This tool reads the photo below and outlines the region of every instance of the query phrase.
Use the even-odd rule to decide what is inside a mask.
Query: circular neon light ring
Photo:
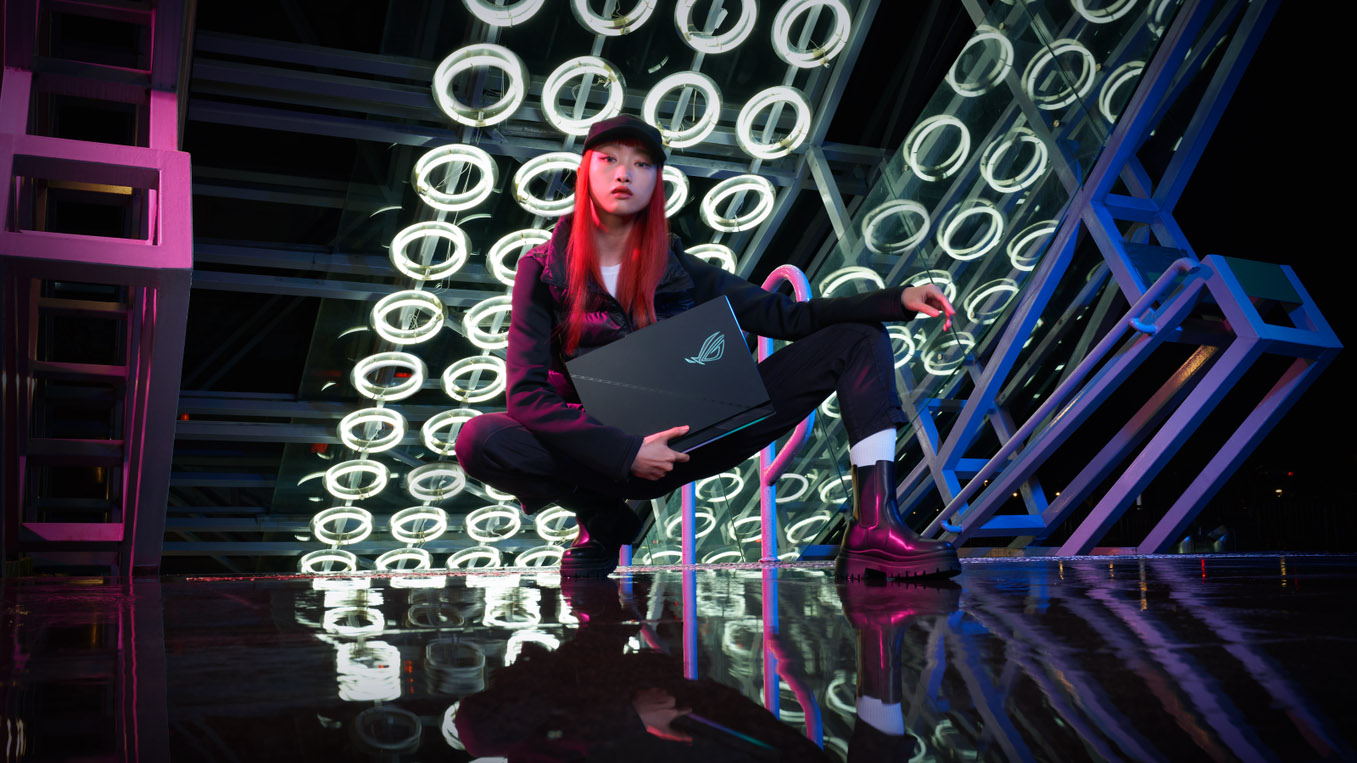
[[[397,233],[390,246],[390,258],[394,267],[402,273],[417,280],[441,280],[457,272],[466,261],[470,248],[470,242],[467,234],[454,224],[440,221],[429,221],[412,225]],[[411,259],[407,251],[412,242],[429,238],[448,241],[452,250],[444,261],[425,264]]]
[[[939,225],[936,238],[939,246],[952,258],[961,261],[968,261],[978,259],[988,253],[998,245],[1002,239],[1004,227],[1003,215],[988,201],[977,199],[968,207],[956,206],[949,210]],[[956,246],[952,241],[964,222],[973,217],[983,217],[988,223],[982,235],[973,243],[967,246]]]
[[[565,553],[566,549],[559,546],[534,546],[523,553],[514,558],[513,566],[520,567],[560,567],[560,559]]]
[[[516,496],[498,490],[486,483],[482,483],[485,492],[491,499],[502,503],[516,501]]]
[[[1105,24],[1113,22],[1123,17],[1132,10],[1137,0],[1115,0],[1106,7],[1099,9],[1088,9],[1088,0],[1071,0],[1072,5],[1077,13],[1092,24]]]
[[[756,93],[741,109],[736,124],[736,141],[746,153],[755,158],[769,160],[788,155],[802,144],[810,132],[811,120],[811,109],[804,95],[797,89],[786,86],[775,86]],[[753,121],[764,109],[771,109],[777,104],[790,105],[794,112],[794,123],[789,133],[783,138],[768,142],[757,139],[753,133]]]
[[[695,495],[698,500],[713,503],[721,503],[728,502],[741,493],[745,486],[745,479],[736,471],[728,471],[698,480],[695,485]]]
[[[851,475],[844,475],[840,477],[832,477],[821,484],[817,491],[819,497],[822,503],[836,505],[846,502],[850,494],[852,479]],[[840,491],[843,497],[831,497],[836,489]]]
[[[1014,268],[1021,271],[1028,272],[1033,270],[1048,237],[1057,230],[1058,224],[1056,220],[1047,220],[1038,222],[1023,229],[1010,241],[1006,248],[1006,252]],[[1034,253],[1028,254],[1029,249],[1035,249]]]
[[[365,397],[376,400],[400,400],[415,394],[422,387],[427,371],[425,364],[417,356],[404,352],[395,351],[378,353],[358,361],[351,374],[351,381],[357,391]],[[385,386],[378,385],[368,380],[369,374],[390,368],[409,374],[405,379],[393,385]]]
[[[436,102],[448,117],[461,124],[476,127],[492,125],[509,119],[522,103],[526,94],[527,70],[521,59],[509,49],[499,45],[483,43],[461,48],[442,60],[434,73],[433,91]],[[452,94],[452,80],[459,74],[480,66],[496,68],[502,71],[507,83],[499,100],[486,106],[471,107]]]
[[[585,29],[602,36],[621,36],[634,31],[647,21],[654,11],[658,0],[638,0],[632,10],[628,13],[615,12],[611,18],[605,18],[590,9],[588,0],[571,0],[571,8],[577,20]]]
[[[827,64],[842,51],[850,38],[851,28],[851,14],[842,0],[789,0],[778,11],[773,20],[772,39],[776,55],[787,63],[798,68],[810,68]],[[793,21],[817,6],[828,9],[834,14],[834,26],[826,42],[822,45],[807,49],[797,47],[791,43]]]
[[[792,544],[801,544],[808,543],[814,539],[816,533],[824,527],[831,519],[831,514],[827,511],[817,511],[809,516],[798,520],[788,525],[785,531],[787,541]]]
[[[432,568],[432,558],[428,550],[421,548],[396,548],[383,553],[375,561],[375,565],[379,570],[418,571],[428,570]],[[402,566],[407,562],[413,562],[413,566]]]
[[[1029,63],[1022,78],[1024,90],[1040,109],[1047,110],[1060,109],[1087,95],[1093,85],[1097,64],[1091,52],[1076,40],[1061,37],[1042,48]],[[1041,94],[1037,91],[1037,80],[1061,55],[1074,54],[1079,58],[1078,74],[1073,84],[1053,93]],[[1063,72],[1072,71],[1074,67],[1063,66],[1060,73],[1052,78],[1060,84],[1066,82]]]
[[[376,751],[405,752],[412,752],[418,749],[422,732],[422,723],[419,717],[409,711],[389,706],[376,706],[359,713],[353,724],[354,734],[368,747]]]
[[[740,14],[731,28],[724,32],[713,34],[709,34],[694,27],[692,20],[692,13],[697,0],[678,0],[675,11],[675,23],[678,31],[684,42],[695,51],[708,54],[719,54],[736,48],[747,38],[754,28],[758,3],[754,0],[740,0],[741,6]]]
[[[914,338],[905,327],[897,324],[892,324],[887,327],[887,332],[891,340],[895,357],[894,368],[900,368],[907,364],[913,357],[917,350]]]
[[[763,629],[760,624],[753,622],[727,620],[722,633],[722,651],[736,659],[750,659],[764,639]]]
[[[543,646],[549,651],[555,651],[560,645],[560,640],[554,636],[538,631],[530,631],[520,630],[511,635],[505,643],[504,662],[506,666],[513,664],[521,653],[524,643],[529,642]]]
[[[340,546],[356,543],[368,537],[373,529],[372,515],[364,509],[354,506],[339,506],[321,511],[312,518],[310,525],[313,533],[317,540],[331,545]],[[357,523],[353,528],[349,527],[350,523]]]
[[[895,254],[908,252],[917,246],[926,236],[931,220],[928,211],[923,204],[913,200],[898,199],[886,202],[869,211],[863,220],[862,227],[864,243],[870,251],[881,254]],[[886,241],[878,241],[878,235],[881,229],[886,223],[898,218],[907,234],[904,238]],[[918,218],[912,234],[904,221],[911,216]]]
[[[1017,282],[1010,278],[1001,278],[986,283],[967,296],[963,303],[963,308],[973,322],[985,325],[993,323],[1015,298],[1019,290]],[[985,307],[987,301],[1004,294],[998,304]]]
[[[421,429],[422,441],[428,449],[442,456],[454,456],[456,439],[462,425],[482,412],[474,409],[465,408],[443,411],[436,414],[425,422]],[[445,437],[439,436],[445,429],[447,433]]]
[[[850,681],[846,675],[840,672],[830,683],[826,692],[826,698],[827,704],[849,720],[856,720],[857,716],[856,703],[856,688],[853,681]]]
[[[701,217],[708,226],[721,232],[737,232],[752,228],[760,224],[771,214],[775,200],[775,192],[771,182],[761,176],[751,175],[740,175],[721,181],[708,192],[701,204]],[[734,195],[754,191],[758,196],[758,201],[752,210],[735,217],[729,217],[719,214],[717,209],[721,202]]]
[[[955,117],[947,114],[940,114],[924,119],[913,128],[904,141],[903,148],[904,157],[911,170],[924,181],[937,181],[952,176],[962,169],[970,155],[971,141],[969,130],[965,124]],[[957,144],[946,158],[934,163],[924,163],[928,152],[925,148],[925,140],[948,127],[954,130],[958,133]]]
[[[425,503],[437,503],[453,497],[462,492],[466,483],[466,476],[460,465],[452,462],[436,462],[423,465],[409,472],[406,479],[407,492],[415,499]]]
[[[1147,26],[1153,36],[1157,39],[1163,35],[1167,28],[1167,18],[1169,11],[1178,7],[1178,0],[1157,0],[1152,11],[1150,20]]]
[[[836,294],[840,288],[852,282],[859,281],[867,282],[875,289],[884,288],[884,283],[880,275],[871,269],[860,266],[847,266],[831,273],[821,282],[820,289],[822,296],[830,296]]]
[[[473,403],[492,399],[504,391],[506,382],[506,370],[504,360],[495,356],[484,355],[464,358],[455,362],[446,369],[442,376],[443,389],[450,398],[459,402]],[[494,374],[491,382],[476,388],[461,387],[458,383],[459,378],[472,375],[478,371]]]
[[[301,557],[299,564],[299,572],[313,574],[336,573],[346,573],[356,571],[358,567],[358,557],[351,552],[336,548],[334,549],[324,549],[307,553]]]
[[[406,421],[400,413],[388,408],[368,408],[352,412],[344,417],[339,424],[338,431],[339,436],[344,445],[356,451],[381,452],[397,446],[406,433]],[[387,433],[369,437],[358,433],[372,431],[368,427],[388,428]]]
[[[521,513],[518,508],[504,504],[497,504],[479,508],[466,515],[464,528],[467,535],[480,543],[494,543],[511,537],[521,530]]]
[[[517,261],[531,249],[548,241],[552,235],[549,231],[537,229],[523,229],[506,235],[497,241],[491,248],[486,256],[489,269],[494,278],[506,286],[513,286],[517,268]],[[511,257],[514,264],[511,268],[508,263]]]
[[[937,346],[925,352],[923,356],[923,363],[925,371],[930,374],[940,376],[948,375],[965,361],[967,353],[974,347],[976,339],[968,332],[949,332],[937,341]]]
[[[1049,166],[1049,154],[1046,144],[1031,130],[1025,127],[1020,127],[990,144],[982,154],[980,162],[980,171],[987,184],[993,189],[1001,193],[1011,193],[1027,188],[1044,176]],[[1016,150],[1022,146],[1032,146],[1034,153],[1023,168],[1008,178],[1000,178],[995,170],[1008,152]]]
[[[575,515],[568,510],[558,506],[554,506],[541,511],[535,516],[534,523],[537,534],[544,540],[550,542],[567,542],[572,541],[578,536],[579,528]]]
[[[380,611],[369,607],[347,606],[325,610],[322,622],[324,630],[339,636],[350,637],[360,637],[378,635],[384,631],[385,619]]]
[[[518,555],[514,561],[514,567],[531,567],[542,568],[559,566],[563,555],[563,550],[560,546],[548,545],[532,547]]]
[[[488,0],[463,0],[468,10],[480,20],[490,25],[500,27],[511,27],[532,18],[544,5],[545,0],[521,0],[500,5]]]
[[[742,543],[761,542],[762,528],[762,520],[760,515],[754,514],[734,519],[727,524],[727,534],[730,539]],[[741,534],[746,527],[753,527],[752,533],[745,535]]]
[[[491,546],[479,545],[459,550],[450,556],[446,565],[449,570],[481,568],[494,568],[502,566],[502,557],[499,549]],[[486,562],[480,565],[476,562]]]
[[[412,184],[420,198],[431,207],[446,211],[458,211],[470,209],[489,198],[498,182],[498,167],[492,157],[481,148],[468,144],[450,144],[432,150],[419,157],[412,171]],[[433,182],[430,177],[433,170],[446,165],[463,165],[476,168],[479,175],[477,183],[460,192],[450,193]],[[444,186],[454,183],[461,176],[461,171],[451,172],[444,182]]]
[[[484,350],[500,349],[508,346],[508,318],[511,308],[511,297],[506,295],[489,298],[478,303],[465,313],[463,324],[467,339],[474,345]],[[483,330],[481,324],[492,321],[498,316],[503,328],[499,332]]]
[[[778,482],[776,503],[795,501],[800,499],[810,490],[810,481],[806,476],[793,472],[783,473]],[[781,485],[788,481],[797,483],[793,492],[785,492]]]
[[[371,315],[372,325],[377,334],[393,344],[406,345],[421,343],[434,338],[443,327],[445,320],[444,306],[439,299],[430,293],[422,290],[405,290],[386,295],[374,305]],[[397,313],[399,323],[392,321],[393,313]],[[410,325],[406,325],[406,316],[411,319]]]
[[[945,77],[946,81],[959,96],[966,97],[977,97],[985,94],[1006,77],[1011,70],[1015,59],[1015,53],[1011,41],[996,29],[987,25],[977,27],[976,32],[965,45]],[[958,74],[957,68],[972,46],[983,45],[988,42],[994,42],[994,46],[987,47],[994,52],[994,61],[988,71],[984,72],[976,82],[964,81]]]
[[[668,76],[659,81],[648,93],[643,102],[642,112],[644,120],[658,128],[665,144],[673,148],[684,148],[698,144],[713,131],[719,119],[721,104],[720,92],[715,82],[705,74],[693,71],[683,71]],[[693,86],[702,94],[705,104],[702,114],[693,124],[685,128],[673,129],[663,124],[659,117],[659,105],[671,91]]]
[[[408,544],[423,543],[437,539],[445,532],[448,526],[448,515],[440,508],[428,506],[417,506],[401,510],[390,517],[389,524],[391,535],[398,540]]]
[[[715,517],[709,510],[699,508],[695,510],[694,531],[695,539],[700,539],[711,533],[715,528]],[[680,512],[668,520],[665,527],[666,537],[676,540],[681,538],[682,526],[682,516]]]
[[[1098,107],[1100,112],[1108,122],[1115,122],[1117,117],[1124,105],[1114,108],[1113,100],[1119,90],[1124,87],[1135,82],[1141,75],[1146,65],[1145,61],[1131,61],[1119,67],[1109,74],[1101,88],[1098,100]]]
[[[726,246],[718,243],[708,243],[688,247],[686,251],[693,256],[715,265],[728,272],[734,273],[737,266],[735,252]]]
[[[621,113],[625,95],[625,82],[620,72],[604,59],[594,56],[581,56],[566,61],[554,70],[547,78],[543,86],[542,97],[543,112],[548,122],[564,134],[576,136],[586,135],[593,124]],[[598,77],[604,81],[609,95],[602,108],[592,116],[575,118],[562,113],[557,102],[558,93],[566,83],[577,77],[582,78]]]
[[[686,202],[690,191],[688,178],[682,171],[671,165],[665,164],[661,172],[662,180],[667,184],[665,188],[665,218],[671,217],[681,209]]]
[[[550,200],[534,196],[528,190],[529,183],[538,176],[552,172],[575,172],[581,163],[581,156],[570,152],[551,152],[534,157],[523,164],[515,173],[512,184],[512,189],[515,200],[527,211],[533,214],[546,217],[559,217],[571,211],[574,205],[574,189],[567,195],[558,199]]]
[[[361,500],[381,492],[387,486],[389,475],[386,466],[380,462],[368,459],[355,459],[335,464],[326,471],[324,480],[326,489],[331,495],[340,500],[352,501]],[[367,482],[362,481],[364,476],[369,478]]]

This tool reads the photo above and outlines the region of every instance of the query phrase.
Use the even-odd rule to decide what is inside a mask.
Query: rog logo
[[[717,331],[706,338],[697,356],[685,358],[686,363],[702,365],[718,360],[722,357],[725,343],[724,333]]]

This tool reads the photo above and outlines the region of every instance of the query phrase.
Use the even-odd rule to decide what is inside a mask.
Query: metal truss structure
[[[1061,554],[1088,554],[1235,385],[1268,354],[1286,360],[1282,373],[1222,443],[1202,446],[1213,450],[1198,474],[1131,551],[1168,551],[1249,453],[1342,347],[1290,268],[1211,255],[1200,259],[1172,216],[1174,208],[1276,6],[1268,3],[1184,3],[1092,170],[1074,193],[1041,271],[1010,318],[993,352],[982,362],[967,363],[973,388],[945,438],[929,425],[918,429],[928,456],[900,490],[915,501],[926,469],[947,505],[927,530],[958,542],[989,536],[1016,538],[1015,546],[1042,545],[1073,517],[1079,521],[1054,550]],[[999,400],[1052,292],[1067,272],[1076,237],[1083,229],[1096,242],[1109,278],[1100,298],[1087,288],[1086,299],[1100,299],[1100,319],[1088,322],[1079,346],[1098,345],[1069,359],[1058,384],[1019,428]],[[1051,500],[1033,476],[1058,447],[1126,382],[1131,373],[1165,341],[1193,348],[1190,355]],[[1220,61],[1167,167],[1154,179],[1136,156],[1195,65],[1218,49]],[[972,450],[986,418],[998,434],[1001,446],[976,469]],[[1026,363],[1042,363],[1043,351],[1068,332],[1068,325],[1051,330]],[[1108,296],[1118,294],[1132,306],[1120,319],[1106,321]],[[1026,512],[999,514],[1012,492],[1020,492]],[[1097,500],[1090,512],[1077,512],[1081,502]]]
[[[893,327],[899,386],[915,426],[902,444],[902,504],[930,534],[955,540],[1008,537],[1013,547],[1088,553],[1242,377],[1281,356],[1290,365],[1225,440],[1137,548],[1166,550],[1341,345],[1289,268],[1195,254],[1172,211],[1276,7],[1276,1],[1120,0],[1099,10],[1061,0],[1014,4],[964,0],[977,30],[898,150],[826,141],[880,0],[768,3],[719,0],[665,28],[620,10],[627,2],[538,20],[479,18],[454,2],[421,19],[397,2],[388,6],[379,50],[363,52],[213,32],[192,37],[192,74],[180,63],[185,4],[163,0],[136,12],[101,11],[132,25],[161,16],[181,23],[154,25],[154,66],[93,69],[9,43],[3,97],[12,178],[39,178],[5,205],[6,362],[5,557],[29,552],[25,532],[59,545],[101,539],[121,570],[173,556],[209,557],[236,571],[234,559],[310,556],[303,569],[428,568],[435,553],[477,564],[508,555],[546,565],[569,537],[556,525],[532,533],[499,507],[511,499],[461,476],[450,445],[461,417],[498,404],[510,263],[554,222],[550,203],[570,194],[564,165],[533,169],[545,154],[576,151],[579,135],[558,126],[616,109],[654,115],[674,143],[667,188],[688,194],[670,224],[744,277],[765,271],[803,193],[821,201],[836,235],[801,265],[815,294],[840,294],[885,284],[932,282],[958,298],[957,327]],[[692,487],[687,517],[678,498],[658,503],[639,563],[746,560],[800,555],[835,534],[847,496],[844,441],[831,399],[787,475],[762,489],[758,460]],[[204,207],[294,210],[334,228],[321,247],[266,239],[267,224],[201,219],[192,242],[194,292],[271,296],[224,344],[178,378],[187,293],[187,163],[177,149],[180,117],[189,131],[243,137],[239,166],[195,166],[192,194]],[[127,242],[102,243],[108,261],[29,251],[26,242],[52,234],[25,223],[26,189],[58,183],[127,187],[143,243],[177,256],[129,266]],[[34,134],[30,90],[130,102],[149,115],[143,142],[118,152]],[[1185,360],[1062,490],[1048,497],[1040,470],[1108,399],[1130,400],[1126,380],[1166,346],[1191,348]],[[322,301],[297,395],[213,391],[211,385],[308,298]],[[43,434],[28,424],[44,374],[113,376],[120,431],[97,443]],[[118,467],[123,500],[96,523],[43,528],[33,474],[44,463]],[[42,354],[44,310],[122,315],[128,353],[105,367],[71,368]],[[250,142],[286,134],[353,147],[351,179],[289,174],[249,161]],[[1204,80],[1204,91],[1163,169],[1141,159],[1145,142]],[[9,34],[46,39],[50,22],[76,4],[34,0],[5,3]],[[70,276],[120,288],[112,299],[73,306],[41,285]],[[774,18],[754,52],[735,41],[749,7]],[[281,446],[281,460],[229,449],[255,443]],[[446,200],[484,192],[474,209]],[[600,74],[580,63],[583,52],[606,65]]]
[[[192,228],[189,156],[178,150],[181,125],[181,59],[188,21],[179,2],[143,8],[35,1],[5,3],[5,66],[0,89],[0,164],[7,169],[0,197],[0,283],[3,289],[3,471],[3,548],[6,561],[21,555],[44,562],[123,571],[159,569],[192,260]],[[122,144],[114,145],[67,137],[80,131],[71,110],[95,101],[128,121]],[[129,50],[114,52],[51,44],[47,30],[99,24],[125,32],[134,41]]]

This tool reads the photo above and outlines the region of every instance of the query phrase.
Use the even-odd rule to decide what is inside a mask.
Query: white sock
[[[859,720],[866,723],[885,734],[892,736],[902,736],[906,732],[900,703],[887,704],[878,699],[867,696],[857,698],[856,707]]]
[[[871,435],[850,446],[850,460],[853,466],[873,466],[880,461],[893,461],[895,457],[896,433],[894,429],[885,429]]]

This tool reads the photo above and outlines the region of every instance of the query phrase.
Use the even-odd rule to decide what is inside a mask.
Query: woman
[[[891,345],[880,320],[904,320],[917,312],[950,318],[954,309],[934,285],[886,289],[867,294],[799,302],[761,288],[687,254],[668,232],[660,171],[665,155],[658,130],[626,114],[596,123],[589,132],[577,175],[574,213],[559,220],[551,239],[520,259],[513,291],[508,351],[508,412],[475,417],[462,426],[455,449],[466,473],[519,498],[529,514],[553,502],[575,512],[581,532],[561,560],[563,576],[600,576],[615,570],[619,546],[632,542],[641,524],[623,499],[659,497],[690,481],[730,469],[798,423],[835,390],[849,439],[854,482],[854,509],[837,565],[839,575],[857,577],[873,572],[895,577],[956,574],[960,568],[950,543],[920,539],[901,522],[894,496],[895,428],[907,422],[896,393]],[[641,437],[601,423],[580,407],[564,361],[723,294],[728,298],[742,328],[754,334],[795,341],[758,365],[776,414],[687,454],[670,449],[667,442],[687,431],[685,426]]]

